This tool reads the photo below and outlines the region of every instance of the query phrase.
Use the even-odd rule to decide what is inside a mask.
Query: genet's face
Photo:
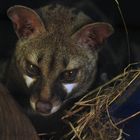
[[[18,46],[16,50],[16,53],[24,51],[24,55],[17,57],[17,65],[24,80],[26,85],[30,90],[30,104],[33,110],[38,113],[42,115],[50,115],[54,113],[59,110],[64,103],[70,98],[74,98],[84,93],[89,87],[93,81],[96,71],[96,66],[97,54],[95,50],[94,54],[90,49],[84,48],[77,44],[74,40],[65,38],[65,39],[60,38],[55,40],[52,36],[47,36],[42,37],[38,38],[38,40],[34,39],[27,41],[18,42]]]
[[[34,111],[44,115],[48,115],[52,114],[58,110],[63,104],[67,100],[72,97],[76,97],[84,93],[88,89],[92,82],[95,76],[96,68],[97,54],[96,50],[98,50],[100,45],[112,34],[113,30],[112,26],[110,24],[102,22],[89,23],[89,18],[85,15],[83,16],[79,13],[78,15],[70,9],[59,6],[54,11],[50,9],[46,6],[46,8],[41,9],[42,17],[40,17],[33,9],[23,6],[17,5],[10,8],[7,12],[8,16],[11,20],[14,26],[14,29],[19,39],[17,45],[15,54],[17,66],[20,73],[27,87],[30,88],[30,103]]]

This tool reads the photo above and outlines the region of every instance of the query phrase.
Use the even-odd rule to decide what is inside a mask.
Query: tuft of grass
[[[127,97],[124,99],[128,100],[127,99],[136,89],[140,84],[140,69],[132,69],[133,65],[137,65],[135,64],[130,64],[124,71],[123,73],[117,76],[107,83],[86,94],[86,95],[77,102],[75,104],[70,110],[66,111],[65,117],[64,115],[61,120],[65,120],[69,126],[71,131],[63,137],[65,138],[63,139],[80,140],[114,140],[112,139],[120,140],[123,138],[123,134],[125,134],[121,128],[118,128],[118,125],[121,124],[138,115],[140,115],[140,111],[128,117],[123,120],[119,120],[118,122],[114,121],[111,116],[109,110],[110,106],[114,103],[118,103],[118,106],[122,104],[125,100],[121,100],[122,95],[123,96]]]

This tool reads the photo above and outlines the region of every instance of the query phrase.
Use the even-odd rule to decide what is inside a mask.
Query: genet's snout
[[[48,116],[56,112],[61,108],[62,104],[62,102],[58,99],[54,98],[49,100],[49,101],[44,99],[36,98],[35,97],[37,96],[32,96],[30,99],[30,104],[33,110],[41,115],[46,116]]]
[[[53,107],[51,103],[47,101],[40,100],[36,102],[36,111],[40,113],[47,114],[49,114],[51,112],[52,108]]]

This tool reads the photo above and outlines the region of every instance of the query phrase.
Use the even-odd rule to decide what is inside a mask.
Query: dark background
[[[140,5],[138,0],[119,0],[120,7],[122,11],[123,16],[127,26],[129,38],[129,50],[128,45],[126,39],[126,33],[124,27],[117,5],[114,0],[76,0],[61,0],[56,3],[62,3],[65,5],[70,7],[74,6],[85,12],[85,13],[91,17],[96,21],[107,21],[111,23],[115,29],[115,33],[112,36],[109,41],[110,49],[101,51],[101,58],[99,61],[99,68],[100,64],[104,64],[99,70],[99,77],[101,76],[100,73],[107,73],[108,78],[110,78],[122,71],[129,63],[140,61],[140,23]],[[9,59],[14,49],[15,43],[17,38],[13,30],[12,25],[6,14],[7,9],[11,6],[16,4],[25,5],[36,9],[49,3],[55,1],[51,0],[13,0],[5,0],[0,2],[0,59]],[[124,118],[140,110],[140,101],[139,88],[137,91],[129,98],[127,102],[114,111],[113,116],[119,118]],[[136,118],[131,120],[124,125],[125,132],[130,134],[130,137],[127,137],[128,140],[140,140],[140,117],[136,117]],[[130,50],[130,55],[129,53]]]
[[[121,21],[119,16],[118,15],[117,6],[116,8],[115,0],[81,0],[82,1],[74,0],[66,0],[65,5],[70,5],[68,6],[79,4],[79,6],[81,2],[84,2],[84,5],[82,6],[87,6],[89,2],[96,4],[97,7],[109,18],[113,20],[115,24],[119,25],[122,24],[122,21]],[[139,27],[140,23],[139,12],[140,14],[139,1],[137,0],[130,1],[128,0],[118,0],[119,3],[121,8],[126,22],[129,27]],[[54,1],[55,0],[35,0],[37,1],[32,0],[28,1],[29,0],[3,0],[5,1],[1,1],[0,6],[0,19],[5,20],[7,20],[6,14],[6,10],[11,6],[16,5],[14,4],[19,4],[28,6],[32,8],[38,8],[44,5]],[[65,1],[64,0],[60,0],[63,1]],[[91,9],[90,9],[91,11],[93,10]],[[90,6],[92,7],[91,4]]]

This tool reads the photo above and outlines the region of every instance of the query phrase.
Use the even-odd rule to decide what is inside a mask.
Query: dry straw
[[[138,112],[127,118],[118,122],[114,122],[109,112],[109,108],[112,104],[117,102],[118,106],[122,104],[133,93],[140,84],[140,69],[132,69],[132,66],[137,65],[135,64],[131,65],[129,65],[124,71],[123,73],[112,79],[112,80],[96,89],[87,94],[81,99],[77,102],[75,104],[70,110],[66,112],[66,115],[61,119],[65,120],[70,127],[71,128],[69,133],[64,136],[64,139],[79,140],[119,140],[123,139],[123,130],[120,128],[118,128],[118,125],[140,114],[140,112]],[[121,96],[125,96],[125,100],[122,100]]]

